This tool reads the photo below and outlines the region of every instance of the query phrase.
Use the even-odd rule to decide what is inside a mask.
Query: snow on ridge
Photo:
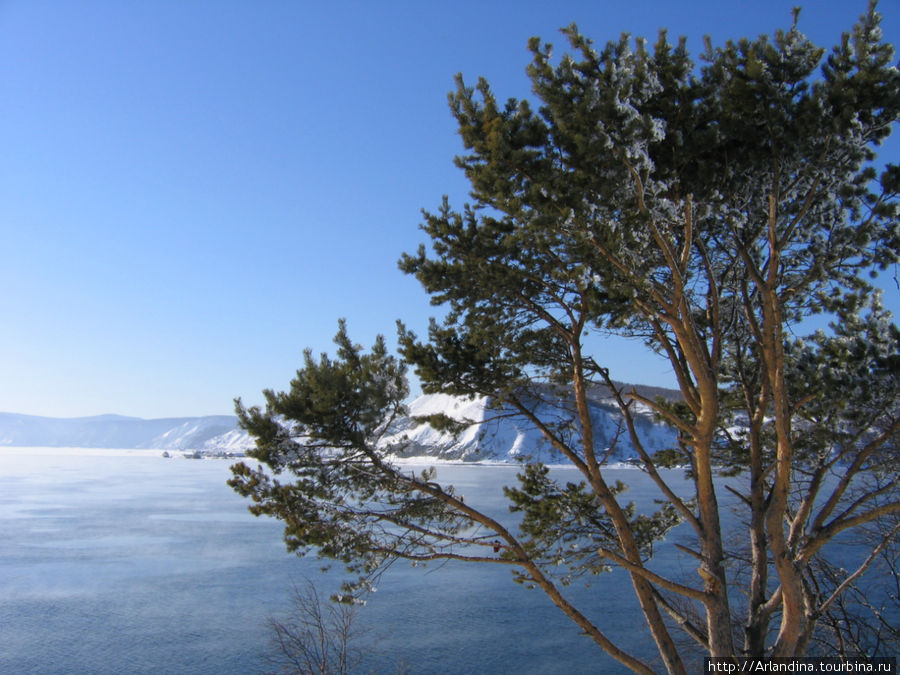
[[[85,418],[49,418],[0,412],[0,446],[144,449],[177,450],[225,450],[236,451],[249,449],[253,444],[248,435],[238,428],[236,417],[227,415],[183,418],[146,419],[109,415]]]
[[[409,416],[397,424],[382,441],[381,446],[399,460],[421,457],[444,460],[514,462],[525,456],[548,463],[567,463],[566,459],[555,449],[534,424],[521,416],[513,416],[513,410],[500,406],[492,406],[490,398],[482,397],[469,399],[441,394],[423,395],[409,404]],[[623,462],[638,456],[623,425],[620,410],[609,400],[598,397],[588,400],[594,428],[596,450],[599,456],[607,456],[608,463]],[[547,397],[542,399],[535,398],[530,404],[536,415],[556,428],[560,434],[577,443],[579,438],[574,407],[562,399]],[[675,446],[676,430],[657,421],[647,412],[638,414],[636,420],[637,432],[649,453]],[[442,414],[456,421],[472,423],[458,435],[434,429],[428,424],[414,418]]]
[[[241,444],[235,442],[233,437],[236,433],[242,435],[244,442],[241,447],[252,448],[252,442],[247,434],[237,429],[237,418],[230,416],[208,416],[197,418],[187,418],[180,424],[169,429],[146,442],[141,447],[160,449],[189,450],[216,450],[223,449],[225,445],[233,446]],[[228,442],[223,442],[226,435],[230,438]]]
[[[550,464],[568,463],[532,423],[502,406],[494,406],[488,397],[467,398],[440,394],[422,395],[408,404],[408,415],[395,423],[380,445],[393,458],[402,462],[417,458],[429,461],[512,463],[526,456]],[[239,428],[236,417],[226,415],[148,420],[109,415],[90,418],[59,419],[0,413],[0,446],[108,448],[189,451],[202,455],[226,453],[239,454],[251,449],[254,443],[247,432]],[[610,463],[624,462],[637,456],[622,422],[621,413],[610,400],[597,395],[588,400],[594,427],[596,452]],[[560,398],[554,398],[545,391],[542,398],[535,397],[530,404],[537,415],[575,443],[579,439],[574,406]],[[637,430],[649,453],[675,445],[676,433],[672,428],[654,421],[650,413],[638,413],[636,420]],[[415,418],[443,415],[457,421],[471,423],[458,434],[438,430]]]

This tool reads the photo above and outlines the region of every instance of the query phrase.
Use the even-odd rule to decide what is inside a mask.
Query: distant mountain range
[[[381,443],[395,446],[399,457],[423,457],[469,461],[513,461],[527,455],[546,462],[564,462],[533,424],[511,415],[512,411],[495,405],[486,397],[471,399],[436,394],[421,396],[409,404],[409,415],[398,421]],[[194,451],[201,454],[240,453],[253,447],[253,440],[240,428],[234,415],[154,419],[107,415],[79,418],[51,418],[0,412],[0,446],[73,447]],[[596,450],[610,461],[623,461],[637,456],[627,433],[621,430],[621,415],[608,397],[609,391],[599,388],[589,396],[590,413],[594,422]],[[572,403],[546,389],[529,401],[529,406],[539,417],[552,423],[562,435],[577,442],[578,432]],[[649,452],[671,447],[677,437],[673,429],[654,420],[650,412],[638,408],[638,432]],[[466,427],[458,434],[438,431],[421,420],[434,415],[442,415],[463,423]],[[679,392],[655,387],[635,387],[646,397],[679,398]]]
[[[0,413],[0,446],[69,447],[218,451],[239,451],[251,447],[252,443],[246,433],[238,429],[236,417],[226,415],[182,418],[146,419],[113,415],[77,418],[53,418],[7,413]]]

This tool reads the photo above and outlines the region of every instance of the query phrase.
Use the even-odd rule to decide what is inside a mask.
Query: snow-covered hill
[[[396,426],[391,435],[384,439],[384,445],[406,446],[397,456],[402,457],[426,456],[445,459],[512,462],[527,456],[548,463],[565,463],[565,459],[549,442],[535,425],[507,408],[492,406],[489,398],[465,399],[439,394],[420,397],[411,403],[409,416]],[[590,415],[594,424],[595,446],[598,456],[609,462],[620,462],[637,456],[618,410],[610,401],[598,396],[589,400]],[[545,423],[550,423],[568,440],[577,442],[579,437],[574,406],[558,399],[531,402],[531,410]],[[638,415],[637,432],[649,453],[674,446],[676,436],[674,429],[654,421],[648,411]],[[437,414],[470,424],[460,433],[441,432],[418,420]]]
[[[409,415],[397,423],[381,443],[399,458],[424,457],[450,460],[511,462],[526,456],[549,463],[565,462],[534,425],[508,409],[493,407],[489,398],[468,399],[436,394],[421,396],[409,404]],[[0,446],[27,446],[120,448],[198,451],[202,454],[239,453],[253,447],[252,439],[238,427],[235,416],[215,416],[155,419],[148,420],[114,415],[66,419],[0,413]],[[589,398],[597,453],[611,463],[637,456],[627,433],[621,426],[621,415],[601,391]],[[551,424],[563,435],[577,441],[578,435],[573,406],[564,400],[545,395],[542,400],[534,399],[530,405],[541,419]],[[649,413],[638,416],[638,432],[649,452],[673,446],[676,432],[670,427],[654,422]],[[435,429],[421,419],[434,415],[442,415],[467,424],[459,435]],[[670,395],[670,390],[643,391],[647,395]]]

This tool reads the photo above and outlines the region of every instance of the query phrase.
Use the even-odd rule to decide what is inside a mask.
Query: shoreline
[[[236,460],[254,460],[241,451],[220,451],[160,448],[155,449],[139,448],[103,448],[68,446],[20,446],[0,445],[0,456],[44,456],[63,455],[67,456],[154,457],[161,459]],[[501,468],[520,467],[521,462],[492,459],[471,460],[451,459],[423,455],[401,458],[390,456],[385,458],[397,467],[445,466],[460,467],[497,467]],[[607,469],[640,470],[639,466],[625,462],[616,462],[603,465]],[[548,468],[572,468],[572,463],[547,463]]]

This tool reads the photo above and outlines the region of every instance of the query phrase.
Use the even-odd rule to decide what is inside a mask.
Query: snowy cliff
[[[409,405],[410,413],[382,443],[401,449],[396,455],[403,458],[420,456],[471,461],[514,461],[526,457],[549,463],[566,463],[565,459],[549,442],[536,426],[507,408],[494,406],[489,398],[464,399],[440,394],[419,397]],[[609,462],[620,462],[637,456],[618,410],[609,400],[597,397],[589,399],[589,408],[594,427],[595,445],[598,457]],[[543,422],[551,424],[567,441],[577,443],[579,438],[574,407],[559,400],[532,401],[531,409]],[[637,415],[636,426],[638,435],[649,453],[674,446],[676,436],[673,428],[654,421],[648,410]],[[456,435],[436,430],[421,419],[438,414],[466,424],[462,432]]]

